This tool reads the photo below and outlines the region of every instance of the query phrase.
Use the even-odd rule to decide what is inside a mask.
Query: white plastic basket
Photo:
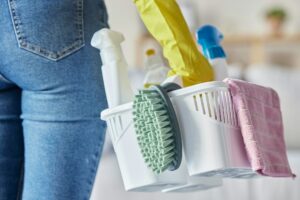
[[[161,174],[157,175],[152,172],[152,171],[145,163],[139,148],[138,143],[134,129],[133,123],[132,108],[132,103],[128,103],[111,109],[104,110],[101,114],[101,118],[107,122],[109,133],[111,137],[113,145],[117,158],[123,181],[125,190],[130,191],[138,191],[145,192],[160,191],[163,189],[179,185],[186,184],[186,175],[182,169],[180,169],[185,166],[182,166],[175,171],[166,171]]]
[[[167,188],[162,190],[162,192],[167,193],[175,193],[173,192],[179,193],[192,192],[196,191],[205,190],[212,188],[219,187],[223,185],[223,179],[219,177],[214,177],[194,176],[189,176],[188,170],[187,169],[186,162],[184,154],[183,155],[180,169],[180,173],[185,174],[186,178],[186,183],[176,186],[171,186]]]
[[[181,130],[184,150],[188,170],[190,175],[213,176],[244,178],[250,178],[256,175],[251,168],[247,157],[244,144],[229,91],[226,83],[217,81],[215,82],[209,82],[174,91],[169,93],[178,118]]]
[[[182,164],[179,169],[172,171],[167,171],[159,175],[154,174],[146,165],[140,152],[133,124],[132,107],[132,103],[125,104],[111,109],[104,110],[101,114],[101,118],[107,122],[108,128],[117,157],[125,188],[128,191],[159,191],[168,188],[181,189],[184,185],[189,186],[188,182],[192,183],[195,179],[187,180],[186,167],[190,176],[205,176],[209,177],[213,176],[230,177],[251,177],[256,174],[251,170],[246,154],[242,138],[228,89],[226,84],[222,82],[209,82],[170,92],[169,94],[178,118],[182,136],[183,148],[187,165]],[[215,182],[217,187],[219,183]]]

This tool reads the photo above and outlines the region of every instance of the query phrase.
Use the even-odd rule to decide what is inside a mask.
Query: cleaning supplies
[[[182,160],[180,168],[178,170],[181,174],[185,174],[186,178],[186,182],[183,184],[178,185],[174,186],[170,186],[165,189],[162,190],[162,192],[167,193],[182,193],[200,191],[208,190],[209,189],[222,186],[223,182],[222,178],[220,177],[213,177],[193,176],[189,176],[187,167],[185,155],[183,153],[182,158]]]
[[[171,76],[170,76],[166,79],[160,84],[163,85],[169,83],[174,83],[180,86],[181,87],[183,87],[183,82],[181,76],[177,75],[173,75]]]
[[[145,68],[147,72],[145,77],[144,80],[144,87],[147,88],[151,86],[152,85],[158,85],[162,83],[166,78],[169,70],[169,68],[165,66],[163,61],[161,57],[156,53],[154,49],[148,49],[146,52],[146,56],[147,56],[145,64]]]
[[[222,180],[222,178],[218,177],[210,177],[192,176],[188,176],[187,182],[186,184],[168,188],[162,190],[162,192],[167,193],[182,193],[197,192],[206,190],[218,187],[221,187],[223,183]]]
[[[133,102],[125,104],[113,108],[109,108],[101,112],[101,119],[106,121],[109,132],[113,145],[124,185],[126,191],[141,192],[157,192],[167,188],[179,186],[186,183],[186,175],[185,166],[181,165],[177,170],[173,171],[166,170],[165,172],[158,174],[154,173],[147,165],[144,160],[144,158],[140,152],[140,148],[137,139],[133,121]]]
[[[174,109],[167,93],[173,90],[181,89],[180,87],[173,83],[162,86],[156,85],[147,90],[140,90],[138,95],[135,96],[133,108],[134,122],[138,142],[145,161],[154,173],[160,174],[161,173],[168,169],[172,171],[177,169],[180,165],[181,162],[182,152],[180,130]]]
[[[120,33],[115,31],[104,28],[94,34],[91,43],[92,46],[97,48],[101,50],[100,53],[103,65],[102,68],[102,72],[106,94],[109,108],[110,108],[129,102],[133,100],[133,92],[130,86],[127,74],[127,64],[125,59],[121,48],[121,44],[124,40],[124,36]]]
[[[211,81],[214,79],[213,70],[208,61],[200,54],[179,8],[175,0],[133,0],[135,3],[145,24],[149,31],[157,40],[163,48],[163,53],[169,62],[171,69],[168,75],[180,75],[182,78],[184,87],[204,82]]]
[[[226,83],[219,81],[214,81],[200,84],[167,93],[171,99],[176,112],[180,127],[184,153],[188,170],[190,176],[221,177],[243,177],[243,178],[256,176],[256,173],[251,168],[246,152],[245,147],[233,106],[229,90]]]
[[[198,29],[197,34],[197,40],[198,44],[202,46],[204,56],[207,58],[214,69],[215,75],[215,80],[217,81],[221,81],[228,77],[227,66],[226,56],[224,51],[220,43],[223,38],[223,36],[221,32],[215,27],[211,25],[205,25]]]
[[[278,94],[273,89],[265,87],[239,80],[229,79],[224,80],[229,86],[232,95],[234,106],[237,111],[237,115],[241,129],[243,138],[250,161],[252,169],[265,176],[280,177],[295,177],[291,170],[286,153],[286,148],[284,138],[282,117],[280,107],[280,102]]]

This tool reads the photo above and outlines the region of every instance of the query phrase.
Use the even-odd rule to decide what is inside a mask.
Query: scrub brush
[[[151,168],[154,173],[159,174],[168,169],[172,171],[177,169],[180,165],[182,157],[182,148],[180,131],[175,112],[167,92],[180,89],[179,85],[173,83],[169,83],[163,86],[157,85],[152,86],[148,89],[139,91],[134,100],[133,108],[134,124],[137,136],[138,143],[139,145],[146,164]]]

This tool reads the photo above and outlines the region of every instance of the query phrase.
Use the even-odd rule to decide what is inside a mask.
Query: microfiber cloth
[[[247,153],[252,169],[258,173],[265,176],[280,177],[296,177],[291,171],[287,157],[284,138],[282,117],[281,113],[279,96],[273,89],[246,82],[245,81],[230,79],[223,80],[228,84],[236,111]]]

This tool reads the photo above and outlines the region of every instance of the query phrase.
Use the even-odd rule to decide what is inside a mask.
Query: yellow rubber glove
[[[160,43],[163,48],[163,54],[168,60],[172,70],[169,72],[169,76],[177,74],[182,77],[184,87],[185,86],[189,86],[203,82],[212,81],[214,78],[213,69],[206,59],[198,50],[178,5],[175,0],[133,0],[139,11],[142,19],[147,28],[156,40]]]

